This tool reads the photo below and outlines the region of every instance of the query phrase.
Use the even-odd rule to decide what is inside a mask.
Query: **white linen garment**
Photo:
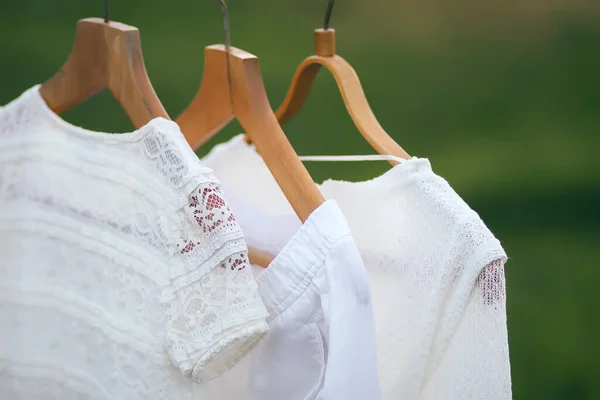
[[[210,170],[200,164],[175,123],[158,117],[136,132],[116,135],[89,131],[64,122],[47,107],[35,86],[0,110],[0,398],[34,400],[65,399],[200,399],[197,383],[215,378],[238,362],[265,335],[267,314],[247,260],[247,250],[241,230],[224,199],[219,183]]]
[[[378,400],[380,396],[377,368],[374,325],[368,284],[363,264],[346,222],[335,201],[329,200],[316,209],[282,249],[266,270],[255,266],[260,294],[269,312],[269,333],[237,366],[208,384],[212,390],[212,400],[311,400]],[[252,223],[273,231],[277,226],[271,221],[256,217]]]
[[[507,399],[512,398],[506,319],[504,266],[506,255],[499,242],[481,220],[442,178],[433,173],[429,160],[414,158],[398,165],[371,181],[353,183],[328,180],[319,187],[325,198],[336,200],[346,218],[365,265],[372,295],[378,351],[378,359],[382,398],[386,400]],[[202,161],[216,172],[244,231],[249,245],[262,250],[277,251],[298,228],[300,223],[261,158],[239,135],[227,143],[216,146]],[[260,215],[260,219],[273,221],[271,229],[263,224],[258,227],[255,218],[248,214]]]

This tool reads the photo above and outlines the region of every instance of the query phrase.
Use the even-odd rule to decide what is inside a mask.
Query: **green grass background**
[[[507,270],[509,332],[514,399],[600,399],[600,290],[600,160],[600,2],[577,0],[491,0],[487,2],[426,0],[416,2],[384,0],[364,1],[338,0],[331,25],[337,29],[338,52],[356,68],[376,115],[384,127],[410,154],[429,158],[434,166],[484,219],[502,241],[510,257]],[[168,1],[140,0],[111,3],[112,19],[140,27],[147,69],[158,95],[171,115],[176,116],[194,95],[202,75],[203,46],[224,41],[217,1],[172,0]],[[32,85],[44,81],[61,66],[71,47],[76,19],[101,15],[101,1],[51,0],[19,0],[0,4],[0,105],[8,102]],[[280,104],[297,64],[312,51],[312,29],[321,26],[326,0],[230,0],[232,44],[259,56],[268,93],[273,107]],[[299,154],[365,154],[373,152],[352,125],[330,75],[321,73],[302,112],[284,128]],[[88,128],[118,132],[132,130],[131,124],[107,92],[64,114],[65,119]],[[329,177],[357,181],[375,176],[389,167],[383,163],[306,164],[316,181]],[[235,123],[216,136],[211,145],[224,140],[241,131]]]

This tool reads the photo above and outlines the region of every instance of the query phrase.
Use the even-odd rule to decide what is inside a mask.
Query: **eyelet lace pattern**
[[[220,184],[209,169],[202,167],[174,122],[157,118],[136,132],[116,135],[86,131],[62,121],[46,107],[36,86],[0,110],[0,371],[0,397],[32,399],[203,399],[199,383],[220,375],[243,357],[266,332],[266,313],[248,265],[247,250],[243,235],[221,192]]]

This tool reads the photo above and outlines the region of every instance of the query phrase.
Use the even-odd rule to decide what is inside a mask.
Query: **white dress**
[[[228,207],[213,172],[200,164],[175,123],[158,117],[136,132],[117,135],[88,131],[66,123],[48,109],[36,86],[0,110],[0,399],[116,399],[203,399],[199,383],[215,378],[234,365],[267,333],[266,314],[247,260],[247,250],[240,227]]]
[[[382,397],[386,400],[410,400],[483,399],[506,400],[512,397],[507,331],[504,267],[506,255],[499,242],[481,220],[443,179],[434,173],[428,160],[413,158],[398,165],[371,181],[354,183],[329,180],[318,186],[326,199],[336,199],[346,219],[366,267],[371,292],[377,337],[379,371]],[[202,162],[214,170],[244,231],[248,245],[262,250],[277,251],[299,227],[300,223],[259,155],[239,135],[227,143],[216,146]]]
[[[371,300],[366,273],[356,245],[337,203],[329,199],[315,211],[285,245],[267,269],[254,266],[260,294],[269,312],[269,331],[265,338],[235,367],[210,383],[212,394],[211,400],[380,400],[380,394],[377,369],[377,354]],[[272,221],[261,218],[255,221],[257,226],[273,229]]]

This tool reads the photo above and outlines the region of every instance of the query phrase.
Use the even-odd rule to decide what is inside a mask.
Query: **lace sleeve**
[[[215,378],[234,366],[263,337],[267,330],[266,318],[267,312],[260,298],[250,268],[242,232],[224,199],[220,186],[214,182],[207,182],[196,188],[190,196],[188,205],[184,211],[184,227],[176,256],[182,260],[179,266],[172,270],[170,282],[163,291],[162,302],[167,321],[167,343],[171,359],[180,370],[194,381],[201,382]]]

